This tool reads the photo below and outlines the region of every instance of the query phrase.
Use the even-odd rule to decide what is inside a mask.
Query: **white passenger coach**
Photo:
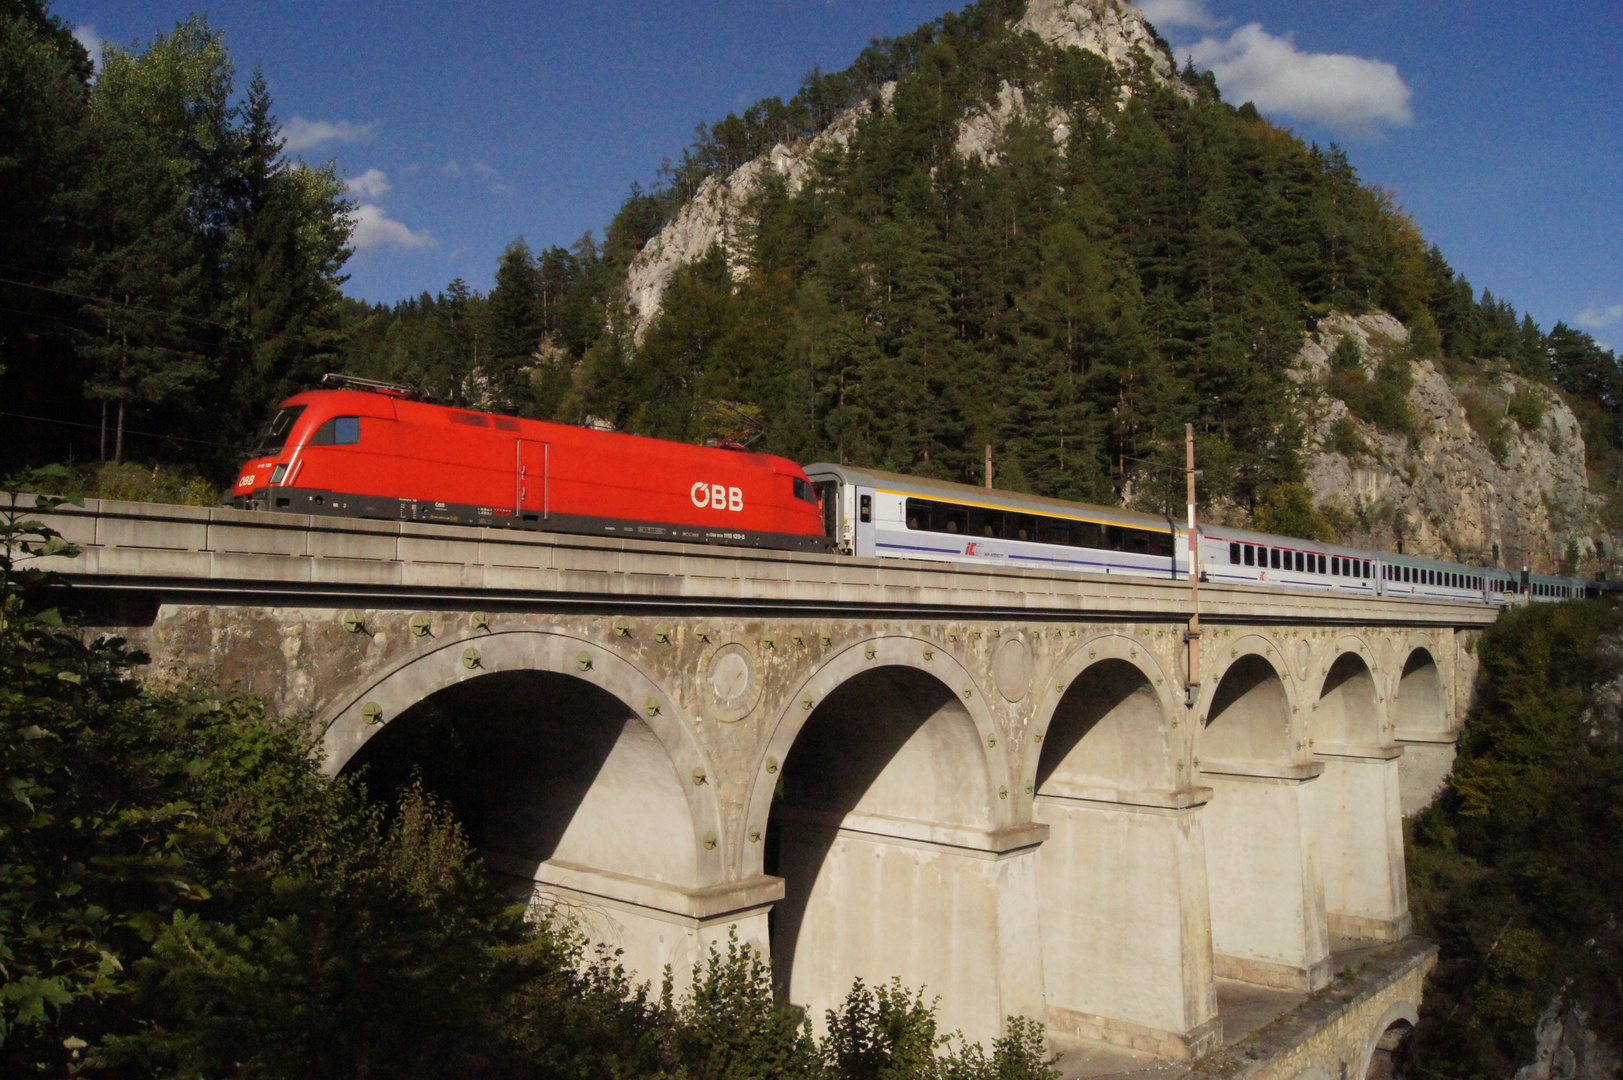
[[[819,462],[805,467],[821,498],[827,531],[842,551],[860,557],[881,557],[1024,566],[1097,574],[1175,579],[1188,577],[1188,529],[1172,518]],[[1499,604],[1519,599],[1553,601],[1598,595],[1599,585],[1582,579],[1509,572],[1408,555],[1364,550],[1213,525],[1199,527],[1199,567],[1203,581],[1353,594]]]

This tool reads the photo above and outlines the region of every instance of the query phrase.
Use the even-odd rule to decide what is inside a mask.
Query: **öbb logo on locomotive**
[[[493,527],[902,559],[985,564],[1084,574],[1183,579],[1194,573],[1211,584],[1494,604],[1584,597],[1613,587],[1605,583],[1280,537],[1218,524],[1200,526],[1191,546],[1188,528],[1174,516],[1091,505],[828,463],[806,465],[732,444],[702,446],[438,405],[411,388],[331,375],[322,381],[342,388],[309,390],[285,400],[262,429],[232,491],[232,504],[243,509]]]
[[[744,508],[742,488],[698,481],[693,484],[690,490],[690,495],[694,506],[702,508],[707,507],[738,512],[742,512]]]

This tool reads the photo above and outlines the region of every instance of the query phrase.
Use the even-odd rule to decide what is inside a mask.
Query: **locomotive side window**
[[[360,417],[350,416],[330,418],[320,426],[310,439],[308,445],[315,446],[342,445],[354,445],[360,442]]]

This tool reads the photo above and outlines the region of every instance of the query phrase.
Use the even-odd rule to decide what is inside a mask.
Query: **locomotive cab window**
[[[249,458],[273,456],[280,453],[284,447],[295,423],[306,409],[303,404],[280,409],[269,419],[256,437],[253,449],[249,453]]]
[[[331,417],[319,427],[309,441],[310,446],[344,445],[354,445],[360,442],[361,421],[359,417],[353,416]]]
[[[819,500],[810,483],[798,477],[792,477],[792,484],[794,498],[816,505]]]

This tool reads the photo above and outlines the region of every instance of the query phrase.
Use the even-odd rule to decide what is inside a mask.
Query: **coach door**
[[[517,443],[517,495],[516,502],[520,516],[525,521],[546,520],[550,511],[548,483],[549,444],[537,441],[518,439]]]

